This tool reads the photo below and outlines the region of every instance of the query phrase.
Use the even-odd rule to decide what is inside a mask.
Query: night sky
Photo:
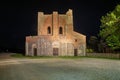
[[[25,45],[25,37],[31,35],[36,35],[37,33],[37,13],[38,11],[42,11],[45,13],[52,13],[53,11],[57,11],[60,13],[67,13],[65,12],[69,9],[73,9],[74,25],[74,30],[83,34],[87,36],[87,38],[90,36],[97,36],[98,32],[99,32],[100,20],[101,16],[105,15],[108,12],[113,10],[118,3],[119,5],[120,1],[118,0],[95,0],[97,1],[87,0],[31,0],[28,2],[24,0],[25,1],[11,1],[12,0],[8,1],[0,2],[0,51],[7,50],[11,52],[20,52],[24,53]]]

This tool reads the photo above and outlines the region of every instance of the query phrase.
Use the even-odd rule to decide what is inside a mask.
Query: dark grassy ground
[[[120,60],[120,59],[116,58],[111,58],[99,57],[85,56],[25,56],[21,54],[12,54],[11,57],[16,58],[27,58],[34,59],[38,59],[51,58],[56,58],[69,59],[75,59],[88,58],[93,58],[106,59],[119,60]]]

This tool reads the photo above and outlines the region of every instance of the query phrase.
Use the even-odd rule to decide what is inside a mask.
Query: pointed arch
[[[59,34],[63,34],[63,28],[61,27],[59,27]]]
[[[52,27],[48,26],[47,33],[50,34],[51,34],[51,28]]]

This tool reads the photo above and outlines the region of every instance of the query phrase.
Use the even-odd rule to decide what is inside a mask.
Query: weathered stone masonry
[[[86,43],[86,36],[81,34],[74,31],[73,30],[73,16],[72,11],[73,10],[69,9],[66,14],[58,14],[58,12],[53,12],[53,14],[45,14],[42,12],[38,12],[38,29],[37,36],[27,36],[26,39],[26,55],[33,56],[83,56],[85,55]]]

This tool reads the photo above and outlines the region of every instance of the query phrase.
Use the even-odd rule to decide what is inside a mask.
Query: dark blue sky
[[[42,11],[46,13],[52,13],[52,11],[57,11],[60,13],[66,13],[66,12],[69,8],[73,9],[74,23],[74,27],[75,31],[79,32],[86,35],[88,37],[94,35],[96,37],[99,31],[100,21],[101,16],[106,14],[107,12],[112,11],[115,7],[116,5],[120,3],[119,0],[92,0],[70,0],[32,0],[28,2],[29,1],[10,1],[12,0],[4,2],[0,2],[0,37],[1,35],[0,42],[0,49],[7,49],[15,51],[24,52],[25,40],[25,36],[34,35],[36,35],[37,31],[37,13],[38,11]]]

